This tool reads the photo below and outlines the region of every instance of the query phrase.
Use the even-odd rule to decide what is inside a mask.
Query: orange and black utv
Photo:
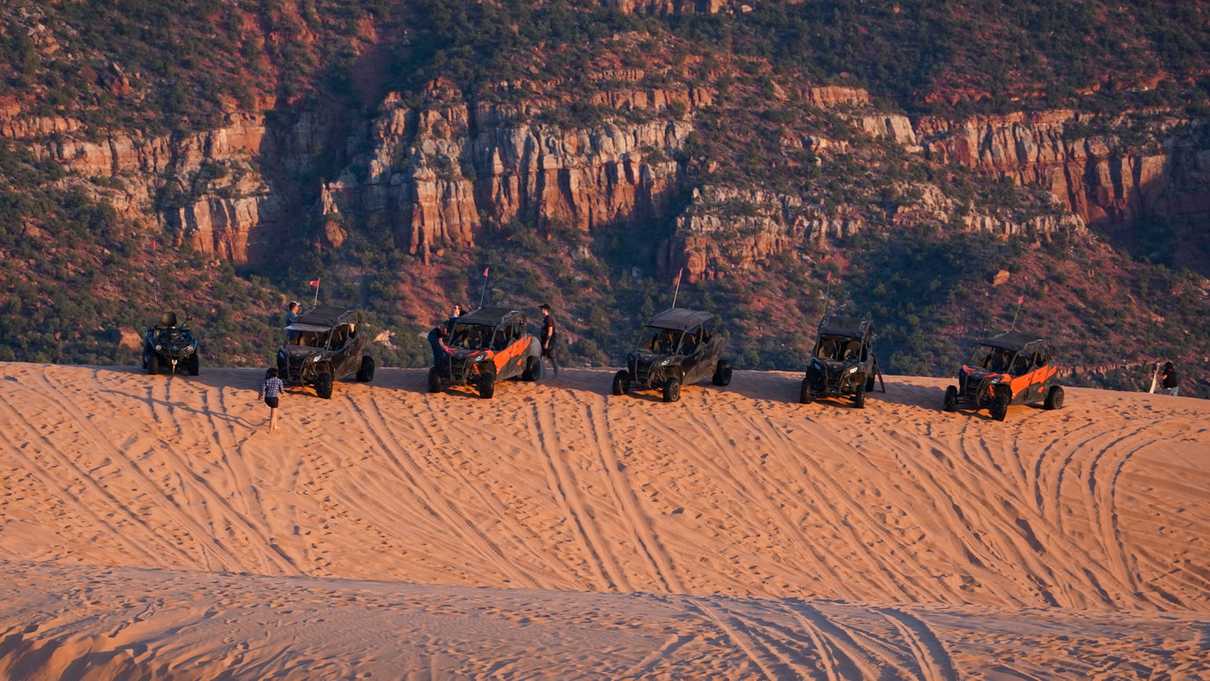
[[[495,307],[479,308],[456,319],[449,337],[449,345],[455,349],[447,370],[434,366],[429,372],[429,388],[431,392],[440,392],[450,386],[466,385],[474,387],[482,398],[492,398],[497,381],[515,378],[531,381],[540,380],[542,371],[540,343],[536,337],[528,333],[525,315],[519,311]]]
[[[1006,333],[979,342],[970,360],[962,366],[958,374],[958,386],[948,386],[945,391],[944,411],[955,411],[963,407],[978,409],[986,407],[993,418],[1004,421],[1010,404],[1026,404],[1042,402],[1046,409],[1062,408],[1064,396],[1063,388],[1058,383],[1058,368],[1053,364],[1052,349],[1045,339],[1021,333]]]

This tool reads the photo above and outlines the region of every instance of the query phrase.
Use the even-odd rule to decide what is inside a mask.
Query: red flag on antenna
[[[490,266],[484,268],[482,275],[486,279],[489,275],[490,270]]]
[[[320,279],[316,278],[308,281],[309,287],[314,288],[318,288],[320,285]]]
[[[1023,304],[1024,299],[1024,295],[1019,295],[1018,299],[1017,300],[1017,304],[1019,305]]]

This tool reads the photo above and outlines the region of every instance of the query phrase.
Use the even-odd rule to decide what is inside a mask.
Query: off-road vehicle
[[[884,393],[885,386],[873,348],[873,331],[871,321],[841,316],[831,316],[822,320],[818,326],[817,341],[800,387],[800,402],[806,404],[819,397],[850,396],[856,408],[864,408],[866,394],[874,390],[876,379]]]
[[[699,382],[708,378],[717,386],[727,386],[731,381],[732,369],[728,361],[722,357],[726,347],[726,337],[720,320],[710,313],[680,308],[672,308],[656,315],[643,326],[636,349],[627,355],[627,368],[618,371],[613,378],[612,394],[620,395],[643,389],[654,389],[662,391],[663,402],[679,401],[682,386]]]
[[[522,312],[502,307],[483,307],[455,319],[446,343],[454,349],[447,368],[436,363],[429,371],[428,381],[430,392],[440,392],[451,386],[473,386],[482,398],[492,398],[498,381],[519,378],[529,381],[540,380],[542,373],[540,341],[528,332],[526,317]]]
[[[280,379],[288,386],[313,386],[319,396],[326,399],[331,397],[334,381],[355,375],[358,382],[371,382],[374,376],[375,364],[373,358],[366,353],[371,334],[360,321],[360,313],[333,306],[321,306],[301,316],[298,320],[286,327],[287,341],[278,351],[276,361]]]
[[[179,367],[193,377],[200,373],[199,344],[189,329],[183,324],[178,324],[176,313],[168,312],[163,315],[158,323],[147,330],[143,339],[142,354],[142,368],[152,375],[166,370],[175,375]]]
[[[1062,407],[1064,398],[1063,388],[1057,383],[1058,367],[1053,364],[1053,350],[1045,339],[1023,333],[1004,333],[986,340],[979,341],[968,362],[963,364],[958,373],[958,385],[946,387],[943,405],[945,411],[955,411],[963,407],[978,409],[988,407],[991,417],[1004,421],[1009,404],[1042,403],[1046,409],[1058,409]]]

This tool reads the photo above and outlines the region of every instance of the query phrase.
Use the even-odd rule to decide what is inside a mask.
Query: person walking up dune
[[[259,396],[270,409],[269,430],[271,433],[276,431],[277,427],[277,417],[281,394],[284,392],[284,385],[282,381],[278,376],[278,370],[270,367],[267,371]]]

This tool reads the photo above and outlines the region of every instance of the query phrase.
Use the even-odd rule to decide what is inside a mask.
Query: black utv
[[[153,374],[165,371],[175,374],[179,367],[193,377],[200,373],[199,346],[188,327],[179,324],[175,313],[169,312],[162,315],[158,324],[149,328],[144,336],[142,351],[142,367],[148,373]]]
[[[656,315],[643,327],[637,348],[627,356],[627,368],[617,372],[613,378],[612,391],[614,395],[626,394],[636,390],[651,389],[661,390],[665,403],[679,400],[682,385],[695,383],[710,378],[715,386],[726,386],[731,382],[732,368],[722,356],[726,346],[726,339],[720,320],[710,313],[678,308],[673,308]]]
[[[370,339],[370,333],[360,321],[360,313],[331,306],[321,306],[305,314],[286,328],[287,342],[277,353],[276,361],[280,379],[288,386],[313,386],[320,397],[331,398],[334,381],[355,375],[358,382],[369,382],[374,378],[375,362],[366,352]]]
[[[884,393],[885,388],[873,348],[873,331],[871,321],[834,316],[820,322],[811,360],[801,384],[800,401],[805,404],[821,397],[851,396],[855,407],[863,409],[866,394],[873,391],[877,379]]]

